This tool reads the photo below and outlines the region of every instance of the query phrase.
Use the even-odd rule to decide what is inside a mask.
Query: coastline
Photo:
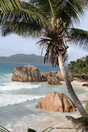
[[[65,116],[65,120],[64,120],[56,125],[55,125],[51,128],[53,129],[52,132],[59,132],[57,131],[62,132],[76,132],[77,131],[76,128],[75,129],[73,125],[70,120],[69,122],[66,118]],[[86,83],[88,83],[88,82],[82,82],[76,81],[72,81],[71,83],[73,87],[77,87],[80,88],[80,87],[84,89],[85,89],[85,93],[80,95],[79,94],[79,98],[84,106],[86,105],[87,102],[88,104],[88,88],[83,86],[82,85]],[[78,118],[82,116],[80,114],[77,110],[77,112],[71,113],[67,113],[67,115],[70,115],[74,117],[74,118]],[[63,81],[60,82],[63,84],[65,84],[65,82]],[[83,94],[84,96],[82,99]]]
[[[55,119],[51,120],[46,120],[46,121],[41,119],[41,123],[39,120],[35,123],[34,121],[31,125],[20,125],[15,127],[17,128],[13,131],[11,132],[27,132],[27,129],[30,128],[36,130],[36,132],[41,132],[46,129],[48,130],[45,132],[49,132],[47,131],[52,130],[52,132],[76,132],[76,130],[70,120],[69,122],[66,118],[67,114],[69,116],[74,116],[72,117],[76,118],[80,117],[80,115],[78,111],[74,113],[63,113],[65,114],[62,113],[58,116],[60,116],[56,122]],[[47,129],[47,128],[51,127],[49,126],[53,126],[49,129]]]
[[[84,81],[84,82],[79,81],[75,81],[75,80],[70,83],[74,86],[80,87],[79,86],[86,88],[88,87],[81,86],[85,83],[88,83],[88,82]],[[63,81],[59,81],[63,84],[65,84],[65,82]]]
[[[81,87],[84,89],[85,89],[85,96],[84,94],[82,95],[83,94],[79,95],[79,98],[82,102],[85,107],[86,102],[87,104],[88,102],[88,87],[85,87],[81,85],[85,84],[88,83],[88,82],[81,82],[77,81],[73,81],[70,83],[74,86],[73,87],[75,86],[80,88]],[[63,125],[57,125],[55,130],[51,131],[54,132],[58,132],[59,129],[59,132],[66,132],[64,131],[69,132],[76,132],[76,127],[75,129],[72,123],[70,123],[72,122],[67,120],[66,123],[64,120]],[[77,113],[71,115],[75,118],[81,117],[80,113],[79,112],[75,112]],[[81,97],[84,95],[84,96],[82,99]],[[63,80],[62,83],[63,84],[64,84]]]
[[[85,82],[74,81],[70,83],[72,83],[72,85],[76,86],[74,85],[78,86],[82,86],[84,88],[88,88],[81,85],[84,85],[82,84],[88,83],[88,82],[84,81]]]
[[[8,130],[11,130],[11,132],[27,132],[27,128],[29,127],[37,131],[37,132],[41,132],[45,129],[53,125],[54,125],[52,128],[52,132],[58,132],[58,128],[59,130],[59,132],[75,132],[75,129],[73,129],[72,123],[66,119],[66,115],[76,117],[74,118],[80,117],[80,115],[78,111],[73,113],[65,113],[46,111],[42,111],[35,109],[35,107],[40,99],[40,97],[39,100],[33,99],[35,100],[29,100],[31,94],[32,98],[36,97],[36,95],[39,97],[41,96],[42,97],[46,95],[47,95],[48,92],[50,92],[54,91],[64,93],[68,95],[67,92],[66,88],[63,81],[62,82],[63,85],[50,85],[46,82],[29,83],[13,82],[11,80],[11,74],[7,75],[8,71],[4,74],[9,76],[2,77],[6,79],[1,81],[3,81],[1,87],[1,93],[6,93],[4,97],[6,98],[5,103],[7,102],[8,105],[5,105],[5,107],[2,106],[1,112],[1,116],[0,116],[2,120],[1,125],[5,126]],[[82,84],[87,82],[83,82],[73,81],[72,84],[74,89],[76,90],[79,97],[82,101],[83,105],[86,103],[85,99],[85,95],[87,92],[87,87],[83,87]],[[20,101],[21,99],[22,103],[17,103],[19,99]],[[13,105],[11,105],[11,101],[12,101],[14,100]],[[1,94],[2,100],[3,98],[3,94]],[[82,94],[82,89],[84,89],[83,92]],[[15,98],[12,100],[13,96]],[[4,111],[2,111],[3,109],[4,107]],[[9,121],[9,122],[7,121],[8,119]],[[56,129],[53,129],[54,127]],[[5,65],[8,66],[10,65]],[[2,70],[3,72],[3,67]],[[11,73],[11,68],[10,71]],[[11,66],[13,66],[12,64]],[[48,70],[50,70],[49,68]],[[3,114],[3,118],[2,116]],[[5,121],[5,125],[4,123]],[[21,114],[18,114],[19,113]],[[9,123],[6,123],[7,122]]]
[[[75,86],[79,88],[81,87],[81,88],[85,90],[85,93],[82,94],[78,96],[80,100],[83,104],[85,106],[86,103],[88,103],[88,87],[84,86],[81,85],[85,84],[88,83],[88,82],[84,82],[74,81],[72,82],[73,88]]]
[[[51,120],[46,120],[46,121],[41,119],[41,123],[39,120],[35,123],[27,126],[18,126],[18,128],[14,131],[12,132],[21,132],[19,131],[23,132],[27,132],[27,128],[29,127],[37,131],[38,132],[40,132],[49,127],[52,126],[52,132],[59,132],[57,131],[62,132],[76,132],[76,128],[74,128],[73,124],[72,124],[70,120],[69,122],[66,118],[66,115],[71,116],[73,116],[75,118],[81,117],[80,113],[77,111],[76,112],[68,113],[59,113],[58,115],[59,117],[57,121],[55,119]],[[87,94],[88,89],[86,89],[88,88],[81,85],[88,82],[83,82],[73,81],[72,83],[73,87],[80,88],[81,86],[84,90],[85,88],[85,93],[83,93],[84,95]],[[79,95],[79,99],[83,99],[81,100],[83,104],[84,106],[86,102],[85,103],[85,98],[81,98],[82,95]],[[62,83],[64,84],[63,80]],[[51,112],[49,113],[54,113],[52,112]]]
[[[85,92],[85,93],[78,95],[78,97],[84,106],[85,106],[86,103],[88,103],[88,87],[84,86],[81,85],[85,84],[88,83],[88,82],[84,81],[85,82],[76,81],[72,81],[71,83],[74,89],[74,87],[75,87],[80,89],[81,87]],[[60,82],[63,84],[65,84],[65,82],[63,81]]]
[[[62,132],[76,132],[77,131],[75,127],[74,129],[73,123],[72,125],[71,121],[69,121],[65,118],[66,119],[62,121],[64,122],[59,122],[63,124],[59,124],[59,123],[52,128],[56,128],[51,131],[53,132],[59,132],[57,131]],[[88,83],[88,82],[82,82],[76,81],[72,81],[71,83],[73,87],[79,87],[77,88],[83,87],[81,88],[85,89],[85,96],[84,94],[82,95],[83,94],[79,95],[79,98],[82,102],[84,106],[85,106],[85,105],[88,101],[88,88],[81,85],[85,84],[83,83]],[[75,118],[81,117],[80,113],[77,111],[78,112],[71,113],[67,113],[67,115],[70,115],[74,117]],[[60,82],[63,84],[65,84],[65,82],[63,81]],[[84,96],[82,99],[81,97],[84,95]],[[87,97],[87,101],[86,99]]]

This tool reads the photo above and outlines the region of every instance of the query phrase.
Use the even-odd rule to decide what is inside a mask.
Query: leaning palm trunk
[[[75,93],[71,84],[70,80],[69,80],[67,72],[66,72],[64,64],[62,55],[61,54],[60,52],[58,58],[59,65],[61,72],[66,84],[67,88],[68,91],[71,97],[75,103],[76,107],[79,111],[82,116],[87,115],[87,114],[81,103]]]

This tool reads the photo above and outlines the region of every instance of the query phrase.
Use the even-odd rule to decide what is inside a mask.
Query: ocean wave
[[[8,74],[1,74],[0,76],[0,80],[1,84],[3,81],[6,82],[10,82],[11,80],[12,74],[10,73]]]
[[[37,85],[29,83],[25,82],[27,83],[15,82],[10,82],[8,83],[3,83],[3,86],[0,86],[0,91],[10,91],[22,89],[29,89],[38,88],[42,85],[38,84],[39,85],[35,84]]]
[[[41,96],[31,95],[32,96],[28,95],[11,95],[5,94],[1,94],[0,97],[0,106],[4,106],[18,104],[24,102],[33,100],[42,98],[43,97],[45,96]]]
[[[12,77],[12,73],[4,73],[0,75],[0,77],[5,78],[9,78],[7,77],[11,78]]]
[[[7,73],[9,74],[4,74],[5,77],[12,77],[12,73]]]

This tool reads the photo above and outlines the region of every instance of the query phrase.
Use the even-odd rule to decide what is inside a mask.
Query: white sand
[[[81,85],[85,84],[88,83],[88,82],[81,82],[77,81],[73,81],[70,83],[74,86],[80,86],[84,88],[88,88]],[[63,81],[60,82],[63,84],[65,84],[65,82]]]

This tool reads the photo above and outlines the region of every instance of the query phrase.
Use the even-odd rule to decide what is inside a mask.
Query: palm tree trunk
[[[87,115],[87,114],[81,103],[75,93],[72,86],[70,81],[68,77],[67,70],[66,72],[65,68],[62,55],[61,54],[60,52],[58,58],[59,65],[61,72],[66,84],[67,88],[68,91],[76,106],[76,107],[79,111],[82,116]]]

